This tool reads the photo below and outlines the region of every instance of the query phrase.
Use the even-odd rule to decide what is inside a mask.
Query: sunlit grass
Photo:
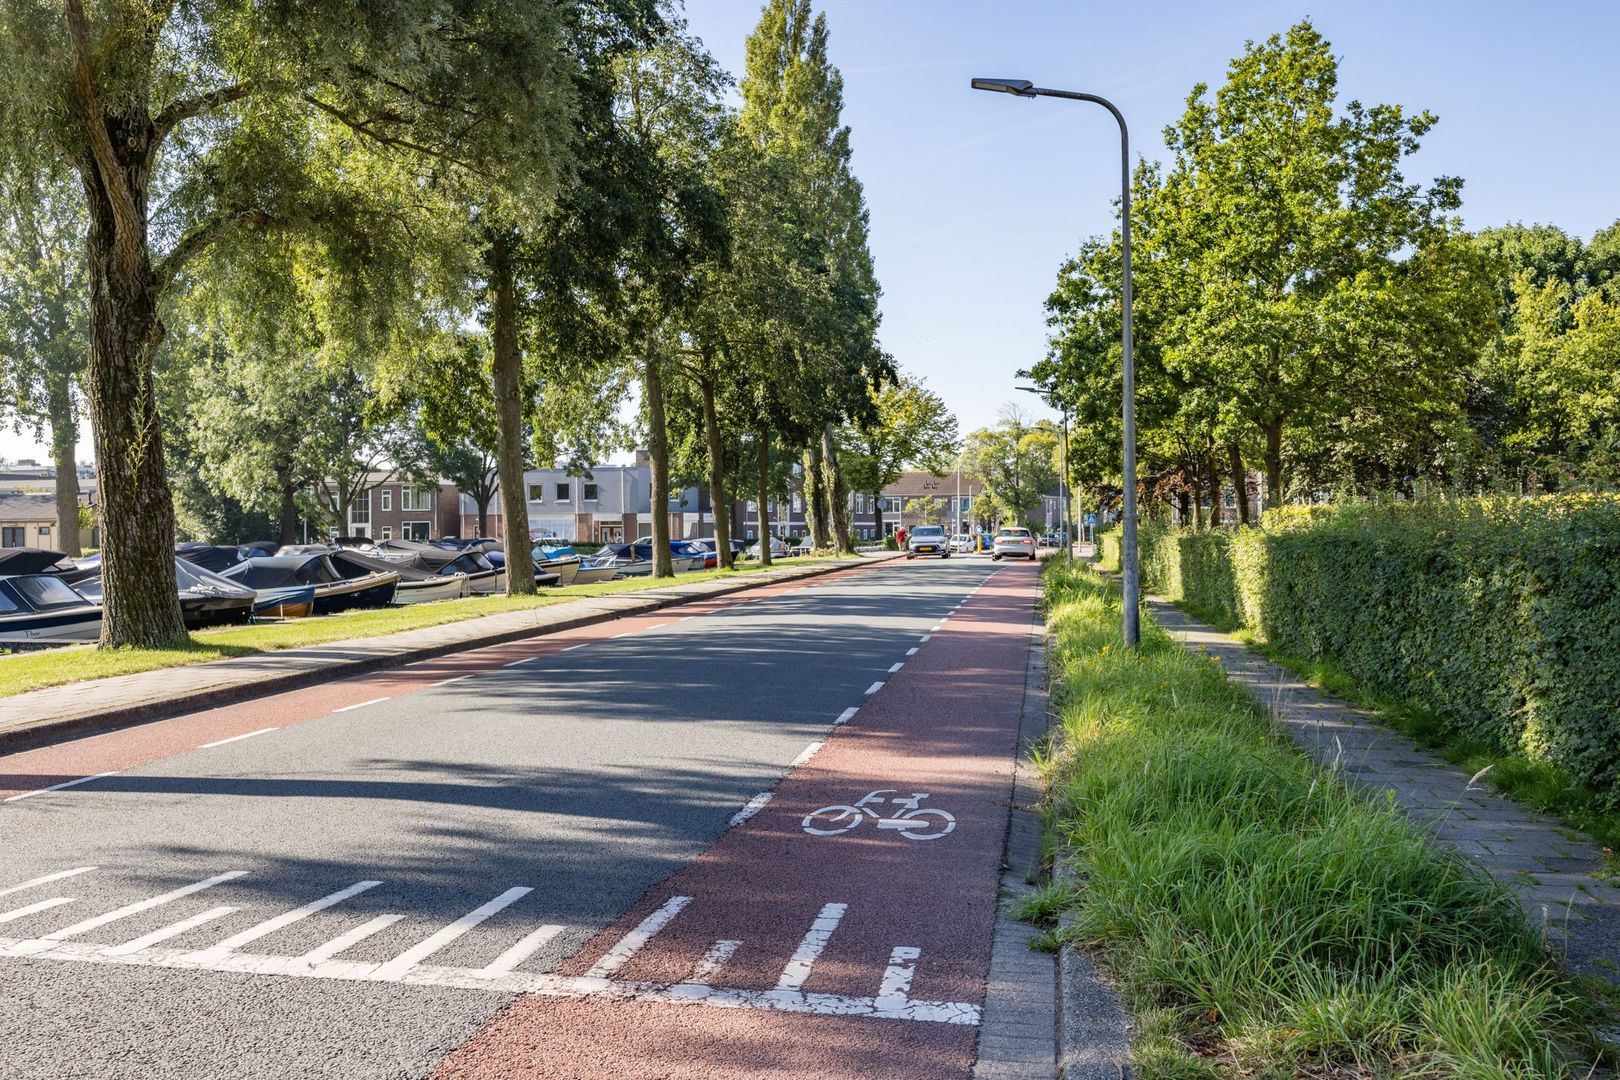
[[[543,607],[578,598],[664,589],[724,578],[740,582],[763,579],[764,573],[756,564],[735,570],[708,570],[683,573],[671,579],[631,578],[595,584],[546,589],[533,596],[479,596],[393,608],[362,610],[315,618],[287,620],[193,632],[189,644],[167,649],[124,649],[68,648],[0,656],[0,697],[90,679],[180,666],[358,638],[374,637],[514,611]],[[850,560],[827,556],[784,559],[772,569],[785,569]]]
[[[1190,653],[1146,619],[1139,653],[1122,648],[1117,593],[1082,566],[1053,565],[1046,572],[1054,699],[1061,715],[1061,746],[1044,767],[1051,827],[1078,864],[1081,887],[1044,889],[1025,906],[1032,917],[1068,916],[1062,937],[1100,950],[1132,1011],[1136,1067],[1143,1077],[1454,1076],[1541,1078],[1582,1076],[1603,1054],[1591,1036],[1593,1007],[1559,971],[1514,897],[1463,857],[1430,844],[1392,803],[1355,792],[1297,751],[1211,659]]]

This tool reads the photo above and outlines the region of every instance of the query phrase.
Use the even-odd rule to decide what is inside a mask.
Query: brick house
[[[419,483],[406,480],[391,472],[377,472],[372,477],[376,484],[355,499],[348,508],[345,535],[370,537],[377,540],[401,538],[419,540],[460,535],[460,494],[455,484],[442,480]]]

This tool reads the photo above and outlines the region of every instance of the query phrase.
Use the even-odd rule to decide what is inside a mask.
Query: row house
[[[421,541],[460,534],[460,495],[456,485],[444,480],[421,482],[407,480],[392,472],[376,472],[370,478],[374,485],[354,499],[347,511],[346,535],[368,537],[375,540],[406,539]]]
[[[651,466],[645,451],[637,451],[633,465],[597,465],[578,473],[560,468],[527,470],[524,475],[524,490],[530,534],[537,538],[553,538],[598,544],[620,543],[652,535]],[[672,497],[664,511],[668,516],[672,537],[711,536],[713,516],[706,493],[690,487]],[[478,525],[476,504],[468,495],[460,496],[460,530],[462,536],[476,536]],[[495,495],[487,516],[487,532],[493,536],[501,536],[500,496]]]

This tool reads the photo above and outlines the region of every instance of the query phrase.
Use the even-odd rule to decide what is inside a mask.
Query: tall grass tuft
[[[1513,897],[1469,861],[1429,844],[1392,804],[1357,793],[1295,750],[1213,660],[1188,652],[1155,626],[1145,625],[1140,653],[1122,649],[1117,594],[1082,565],[1058,563],[1046,575],[1053,682],[1062,717],[1062,743],[1045,767],[1049,813],[1059,841],[1080,868],[1083,887],[1044,898],[1067,906],[1066,938],[1101,950],[1137,1015],[1137,1068],[1146,1076],[1338,1074],[1380,1076],[1570,1077],[1586,1074],[1603,1052],[1590,1033],[1594,1014],[1550,961],[1536,930]]]

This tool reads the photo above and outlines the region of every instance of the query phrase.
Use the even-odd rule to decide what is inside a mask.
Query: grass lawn
[[[1145,618],[1140,653],[1122,648],[1117,592],[1083,565],[1054,563],[1045,568],[1054,702],[1060,717],[1055,745],[1042,765],[1051,838],[1077,861],[1079,886],[1048,885],[1024,905],[1029,918],[1071,917],[1052,934],[1097,949],[1132,1013],[1134,1066],[1142,1077],[1410,1077],[1573,1078],[1614,1068],[1612,1054],[1592,1035],[1600,1007],[1560,972],[1515,898],[1474,864],[1429,842],[1392,804],[1356,792],[1299,752],[1213,660],[1190,653]]]
[[[0,697],[54,685],[357,638],[371,637],[559,603],[576,598],[655,590],[722,578],[742,582],[762,576],[759,567],[736,570],[707,570],[686,573],[655,583],[646,578],[631,578],[597,584],[544,589],[533,597],[483,596],[389,608],[354,611],[329,616],[196,631],[187,645],[166,649],[117,649],[75,648],[29,652],[0,657]],[[788,568],[851,560],[831,557],[798,557],[780,562],[775,568]]]

